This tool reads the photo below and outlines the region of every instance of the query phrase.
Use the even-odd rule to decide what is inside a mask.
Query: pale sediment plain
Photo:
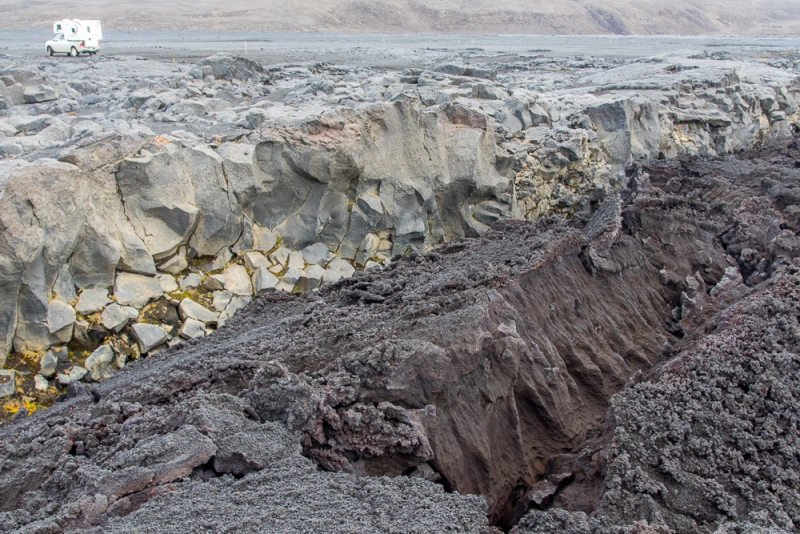
[[[91,58],[43,58],[20,44],[26,32],[17,32],[0,68],[0,348],[6,359],[0,385],[11,421],[1,424],[0,528],[12,532],[102,531],[439,532],[704,532],[793,531],[800,520],[796,467],[797,284],[798,226],[798,39],[634,38],[363,37],[364,42],[270,34],[245,56],[209,51],[207,42],[111,39],[107,53]],[[215,34],[230,51],[256,38]]]
[[[660,0],[590,0],[555,2],[547,0],[509,0],[499,3],[488,0],[429,0],[423,3],[412,0],[232,0],[223,4],[210,0],[197,0],[190,3],[143,0],[135,4],[112,3],[102,0],[85,0],[69,8],[71,18],[102,19],[106,28],[114,30],[232,30],[302,32],[317,32],[409,34],[553,34],[576,35],[611,34],[660,35],[796,35],[800,29],[800,15],[794,0],[706,0],[701,3],[691,0],[674,0],[667,4]],[[49,0],[0,0],[0,28],[46,28],[44,21],[59,19],[66,15],[64,2]]]

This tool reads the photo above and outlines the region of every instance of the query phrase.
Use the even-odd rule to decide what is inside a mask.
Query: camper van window
[[[90,33],[91,33],[91,30],[89,26],[87,26],[86,29],[87,32]]]
[[[64,35],[62,34],[60,34],[56,36],[56,40],[64,40]]]
[[[61,29],[61,24],[57,24],[56,26],[56,30],[59,31],[61,31],[62,27]]]

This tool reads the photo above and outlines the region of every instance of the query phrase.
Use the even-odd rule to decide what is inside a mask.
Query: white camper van
[[[98,52],[103,38],[101,22],[97,20],[72,20],[66,19],[54,23],[53,30],[55,34],[54,38],[45,43],[47,53],[52,56],[56,53],[64,53],[75,57],[83,53],[93,55]]]

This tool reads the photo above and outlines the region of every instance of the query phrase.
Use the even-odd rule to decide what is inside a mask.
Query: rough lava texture
[[[8,532],[230,530],[328,532],[488,532],[491,524],[524,532],[741,532],[756,529],[793,531],[799,518],[796,469],[797,409],[793,396],[797,357],[799,267],[798,140],[790,140],[761,151],[734,157],[641,164],[629,166],[627,187],[600,205],[588,222],[551,217],[535,222],[498,222],[483,237],[458,240],[433,251],[396,256],[388,268],[363,272],[311,294],[273,294],[256,299],[211,337],[193,340],[132,363],[95,386],[73,383],[58,404],[0,425],[0,526]]]
[[[737,260],[740,277],[726,275],[714,288],[682,293],[680,317],[688,312],[689,322],[699,325],[668,351],[671,357],[654,371],[637,378],[612,399],[607,434],[565,462],[561,466],[594,465],[575,469],[576,484],[554,497],[552,511],[532,511],[519,524],[515,533],[661,532],[795,532],[800,521],[797,476],[798,434],[796,428],[799,324],[797,307],[800,275],[796,259],[797,208],[795,159],[798,154],[796,140],[787,150],[768,150],[752,158],[708,162],[696,161],[649,167],[650,182],[660,194],[650,203],[705,211],[708,225],[720,224],[719,240]],[[591,483],[587,474],[602,473],[603,483]],[[610,527],[628,523],[626,530]]]

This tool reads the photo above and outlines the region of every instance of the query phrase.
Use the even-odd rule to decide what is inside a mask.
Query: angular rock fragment
[[[130,321],[135,319],[138,315],[138,311],[134,308],[121,306],[116,303],[112,303],[101,313],[101,324],[107,329],[116,332],[120,332]]]
[[[210,291],[216,291],[224,289],[226,279],[224,275],[218,274],[212,274],[206,278],[203,282],[203,287]]]
[[[304,274],[302,271],[295,268],[289,268],[284,275],[277,286],[276,285],[276,290],[280,290],[290,292],[295,288],[295,286],[303,275]]]
[[[162,292],[167,293],[175,292],[179,290],[179,286],[177,282],[174,277],[168,274],[161,274],[156,277],[158,279]]]
[[[131,328],[131,333],[138,345],[139,350],[142,354],[146,354],[155,348],[166,342],[168,338],[168,334],[163,327],[156,325],[144,323],[136,323]]]
[[[258,252],[248,252],[243,255],[246,267],[251,270],[254,270],[259,268],[263,268],[267,269],[272,266],[271,262],[262,254]]]
[[[323,268],[334,255],[329,251],[328,247],[321,243],[316,243],[302,250],[303,259],[307,264],[323,266]]]
[[[183,323],[179,331],[179,335],[184,338],[187,339],[202,337],[206,335],[205,324],[204,322],[189,317]]]
[[[285,267],[287,266],[287,264],[290,252],[286,247],[280,247],[269,256],[275,262]]]
[[[302,270],[305,266],[305,262],[302,253],[297,251],[293,251],[288,254],[288,267],[291,269]]]
[[[329,268],[324,270],[323,279],[323,285],[330,285],[334,284],[342,279],[343,277],[340,271]]]
[[[58,373],[58,380],[61,385],[64,386],[68,385],[74,382],[80,381],[89,372],[85,368],[78,366],[73,366],[68,373]]]
[[[13,370],[0,370],[0,398],[6,397],[14,395],[15,391],[15,382],[16,372]]]
[[[182,300],[178,308],[181,319],[185,320],[188,318],[194,319],[205,324],[210,324],[216,322],[218,318],[217,314],[198,303],[187,297]]]
[[[361,244],[355,258],[356,265],[365,266],[369,260],[373,258],[377,252],[380,240],[375,234],[370,233],[366,236]]]
[[[186,256],[186,247],[181,245],[176,253],[159,264],[159,270],[176,275],[187,269],[189,265]]]
[[[338,271],[342,277],[347,278],[351,277],[355,273],[355,269],[350,263],[345,260],[341,258],[334,258],[328,265],[328,269]]]
[[[52,87],[45,85],[38,85],[36,86],[29,86],[25,88],[24,95],[25,102],[30,104],[46,102],[58,99],[58,94]]]
[[[112,302],[108,297],[108,290],[103,288],[91,288],[89,289],[85,289],[81,294],[75,309],[79,313],[83,315],[88,315],[94,313],[103,309],[108,304]]]
[[[125,306],[131,306],[135,308],[140,309],[146,305],[150,301],[161,297],[163,293],[160,282],[157,278],[124,272],[121,272],[117,275],[114,287],[114,295],[118,304]]]
[[[195,273],[191,273],[184,276],[179,279],[180,288],[185,291],[186,290],[195,288],[200,286],[202,280],[199,274]]]
[[[91,380],[98,381],[112,376],[116,370],[113,366],[116,356],[110,345],[101,345],[86,359],[84,365]]]
[[[36,374],[34,378],[34,388],[38,391],[46,391],[50,388],[50,384],[47,378],[40,374]]]
[[[222,312],[227,306],[230,302],[233,295],[229,292],[222,290],[218,291],[214,291],[213,296],[213,306],[217,311]]]
[[[234,264],[225,269],[223,275],[225,280],[224,285],[224,289],[235,295],[246,296],[252,295],[252,287],[250,278],[244,266]]]
[[[227,264],[231,261],[233,257],[233,253],[229,247],[224,247],[215,257],[213,261],[211,266],[211,270],[220,270],[224,269]]]
[[[49,379],[54,377],[57,370],[58,360],[52,351],[48,351],[43,354],[40,360],[40,369],[39,374]]]
[[[297,290],[303,292],[307,292],[317,288],[322,284],[325,270],[318,265],[310,265],[304,269],[297,283]]]
[[[267,293],[275,291],[280,279],[264,267],[259,267],[253,275],[252,278],[253,286],[256,296],[261,296]]]
[[[68,304],[57,300],[53,300],[48,304],[47,319],[48,329],[58,342],[65,343],[69,342],[72,336],[72,328],[76,319],[76,314],[74,309]]]
[[[198,62],[190,72],[191,75],[200,78],[204,78],[207,76],[212,76],[217,79],[232,81],[236,80],[242,82],[251,80],[256,82],[267,83],[269,78],[261,65],[247,58],[226,53],[218,53]]]

